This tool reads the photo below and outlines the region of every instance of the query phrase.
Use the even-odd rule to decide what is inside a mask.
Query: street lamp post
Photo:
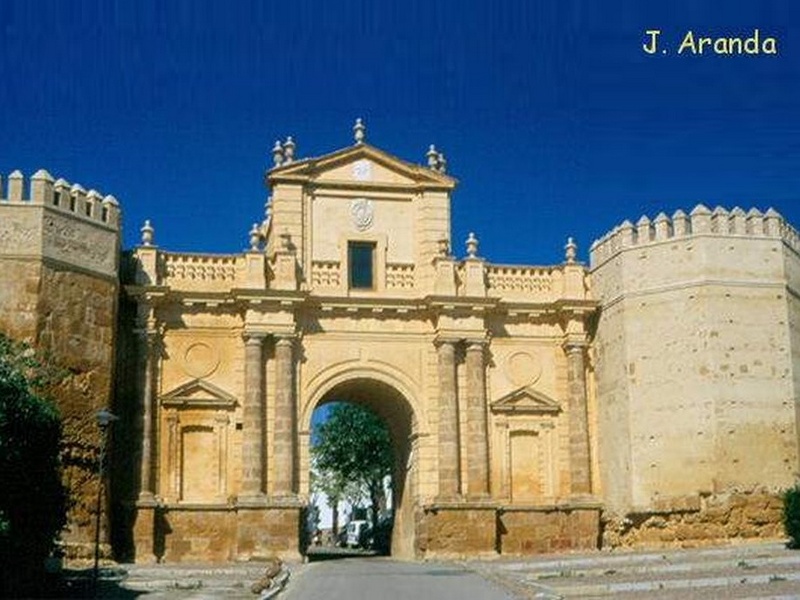
[[[93,593],[96,598],[98,591],[100,535],[104,474],[104,465],[107,445],[108,433],[108,429],[112,422],[118,420],[118,417],[105,408],[97,412],[95,416],[98,425],[101,431],[101,439],[99,460],[98,467],[98,488],[96,510],[95,535],[94,562],[92,581]]]

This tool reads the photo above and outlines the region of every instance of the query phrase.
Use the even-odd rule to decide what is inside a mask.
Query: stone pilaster
[[[142,371],[141,407],[142,429],[139,504],[153,504],[155,500],[155,465],[156,461],[155,452],[157,448],[156,439],[156,408],[154,404],[155,378],[155,368],[157,361],[157,354],[159,346],[158,333],[154,328],[152,323],[148,323],[147,327],[140,330],[140,367]]]
[[[281,498],[292,497],[295,492],[294,486],[295,482],[296,458],[295,445],[296,415],[294,385],[294,336],[282,336],[277,338],[275,348],[275,406],[273,468],[274,480],[272,488],[274,496]]]
[[[573,342],[567,341],[564,346],[567,362],[569,405],[570,474],[572,495],[591,495],[591,476],[588,423],[585,373],[585,356],[586,346],[585,342]]]
[[[265,374],[264,354],[263,350],[264,334],[258,333],[245,333],[243,337],[245,342],[245,387],[243,401],[242,442],[242,470],[239,500],[252,502],[264,497],[265,489],[265,408],[264,404]]]
[[[452,341],[439,341],[438,346],[439,409],[439,424],[438,428],[439,444],[439,495],[441,500],[454,499],[460,494],[459,426],[456,378],[455,345]]]
[[[468,474],[468,496],[473,499],[479,499],[488,497],[489,491],[489,473],[485,367],[485,348],[482,342],[467,342],[465,365],[466,369],[466,394],[467,428],[466,434]]]

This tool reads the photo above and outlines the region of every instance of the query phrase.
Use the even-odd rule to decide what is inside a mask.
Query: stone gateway
[[[265,216],[250,229],[248,251],[229,255],[172,252],[159,247],[153,225],[145,222],[139,247],[119,253],[118,202],[38,171],[28,193],[17,171],[0,188],[0,330],[53,353],[73,373],[60,400],[68,423],[69,447],[94,452],[100,439],[87,425],[94,409],[108,405],[122,418],[113,438],[113,472],[106,538],[118,557],[149,561],[226,561],[273,555],[290,558],[305,550],[304,516],[309,499],[311,415],[317,407],[337,399],[362,404],[388,424],[395,453],[393,556],[404,558],[529,553],[626,545],[696,544],[781,535],[779,490],[791,485],[798,468],[797,394],[800,383],[800,237],[777,213],[704,208],[621,224],[592,246],[590,267],[576,261],[577,246],[568,239],[563,263],[549,266],[495,265],[480,255],[478,238],[470,233],[461,259],[451,238],[450,195],[456,184],[441,153],[431,146],[425,166],[405,162],[367,143],[364,125],[358,121],[353,145],[317,158],[295,158],[295,142],[275,143],[273,167],[265,175],[270,197]],[[77,511],[65,539],[78,547],[91,536],[90,520]],[[87,502],[97,484],[88,471],[72,479],[75,494]]]

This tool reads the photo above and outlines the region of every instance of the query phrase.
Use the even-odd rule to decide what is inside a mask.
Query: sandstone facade
[[[369,406],[389,424],[395,450],[393,555],[408,557],[527,553],[631,544],[700,543],[733,537],[780,536],[776,492],[791,484],[799,462],[796,417],[798,235],[777,214],[703,209],[620,226],[592,247],[590,269],[576,261],[576,246],[569,240],[563,264],[542,267],[492,264],[480,256],[478,240],[470,233],[462,258],[455,258],[450,233],[450,194],[457,182],[445,173],[443,157],[431,148],[426,167],[408,163],[365,143],[363,125],[356,125],[356,144],[319,158],[296,160],[293,141],[275,145],[275,165],[265,177],[270,194],[266,217],[250,230],[250,250],[233,255],[175,253],[159,248],[152,224],[144,224],[141,244],[124,256],[117,280],[116,245],[106,272],[100,255],[54,262],[49,241],[23,255],[14,251],[16,225],[0,230],[0,257],[14,276],[0,293],[3,329],[69,356],[72,343],[104,405],[116,373],[113,405],[123,424],[115,435],[114,538],[118,551],[140,561],[232,560],[277,553],[288,557],[304,550],[303,518],[309,495],[309,446],[312,411],[328,401],[345,400]],[[57,184],[45,180],[26,204],[18,194],[0,205],[0,211],[35,228],[49,212],[83,222],[86,209],[53,207]],[[56,298],[64,308],[59,327],[78,332],[70,339],[53,322]],[[82,413],[90,407],[67,397],[64,412]],[[95,226],[118,240],[116,229],[102,221]],[[105,216],[116,224],[116,206],[109,201]],[[119,284],[119,328],[114,328]]]

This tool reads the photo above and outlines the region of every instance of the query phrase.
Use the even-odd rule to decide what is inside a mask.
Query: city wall
[[[775,537],[781,534],[778,492],[793,483],[798,467],[798,433],[796,427],[796,376],[793,361],[798,351],[797,316],[798,234],[774,211],[708,209],[700,204],[688,215],[679,210],[670,218],[662,213],[652,221],[644,216],[635,225],[627,221],[594,244],[591,253],[591,284],[601,307],[594,342],[594,357],[598,390],[598,453],[607,519],[605,544],[708,541],[734,537]]]
[[[62,457],[66,482],[70,490],[72,505],[68,519],[69,528],[63,537],[71,554],[90,556],[93,547],[95,506],[97,495],[97,464],[100,438],[94,415],[98,409],[111,405],[118,288],[117,270],[119,246],[119,207],[115,199],[50,176],[46,171],[40,170],[27,181],[17,170],[0,183],[0,330],[11,337],[30,343],[64,370],[66,379],[49,391],[59,407],[64,424],[65,441]]]

